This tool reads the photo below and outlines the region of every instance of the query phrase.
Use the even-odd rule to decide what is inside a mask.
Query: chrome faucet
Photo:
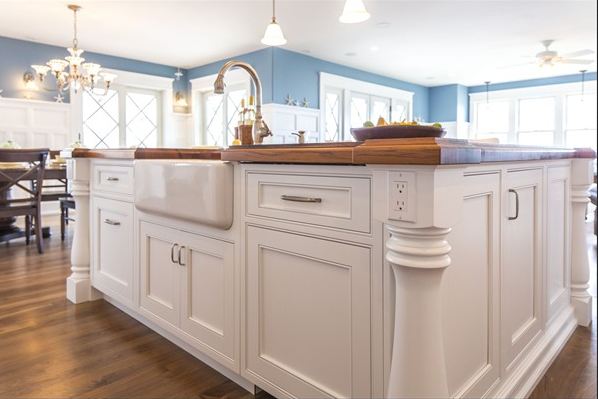
[[[261,111],[262,99],[262,91],[261,82],[255,69],[250,64],[240,61],[233,60],[224,64],[221,68],[214,83],[214,93],[223,95],[225,86],[224,79],[225,74],[232,68],[238,67],[244,69],[249,75],[255,87],[256,107],[256,115],[253,130],[254,142],[257,144],[261,144],[264,138],[273,135],[266,123],[263,119]]]

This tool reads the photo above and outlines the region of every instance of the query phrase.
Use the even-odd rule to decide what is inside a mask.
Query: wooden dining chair
[[[31,220],[35,229],[37,247],[39,254],[43,253],[43,244],[41,214],[41,199],[44,174],[49,149],[0,149],[0,163],[17,164],[22,163],[22,166],[5,168],[0,167],[0,177],[2,181],[0,188],[0,217],[7,217],[26,216],[26,240],[28,244],[31,232]],[[9,191],[15,187],[20,188],[26,195],[21,198],[13,198]],[[36,184],[32,185],[27,183],[32,181]]]

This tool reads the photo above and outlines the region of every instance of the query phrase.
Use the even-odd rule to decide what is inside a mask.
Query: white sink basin
[[[135,165],[135,207],[141,211],[198,223],[227,230],[233,223],[233,166],[227,162],[204,160],[136,160]]]

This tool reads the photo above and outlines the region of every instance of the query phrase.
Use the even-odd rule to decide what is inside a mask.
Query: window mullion
[[[119,147],[124,148],[126,147],[126,114],[127,110],[126,103],[126,91],[122,86],[117,89],[118,94],[119,106]]]

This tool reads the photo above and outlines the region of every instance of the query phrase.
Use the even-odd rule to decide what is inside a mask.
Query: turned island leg
[[[588,291],[590,276],[590,265],[588,255],[586,224],[586,219],[587,204],[589,203],[588,190],[592,182],[592,159],[572,159],[571,176],[571,201],[572,205],[571,240],[571,301],[574,308],[575,314],[579,325],[588,326],[592,319],[592,297]]]
[[[90,230],[89,221],[90,217],[89,212],[89,160],[80,159],[72,159],[68,161],[68,169],[67,173],[71,186],[71,194],[75,202],[75,207],[76,213],[74,227],[74,233],[71,251],[71,274],[66,281],[66,296],[68,300],[74,303],[80,303],[101,298],[99,293],[92,288],[90,278]]]
[[[446,239],[450,229],[433,227],[415,229],[386,226],[390,236],[386,243],[386,259],[391,265],[395,280],[395,313],[391,367],[387,394],[388,398],[449,398],[442,330],[441,303],[441,280],[445,268],[450,265],[449,253],[451,248]]]

